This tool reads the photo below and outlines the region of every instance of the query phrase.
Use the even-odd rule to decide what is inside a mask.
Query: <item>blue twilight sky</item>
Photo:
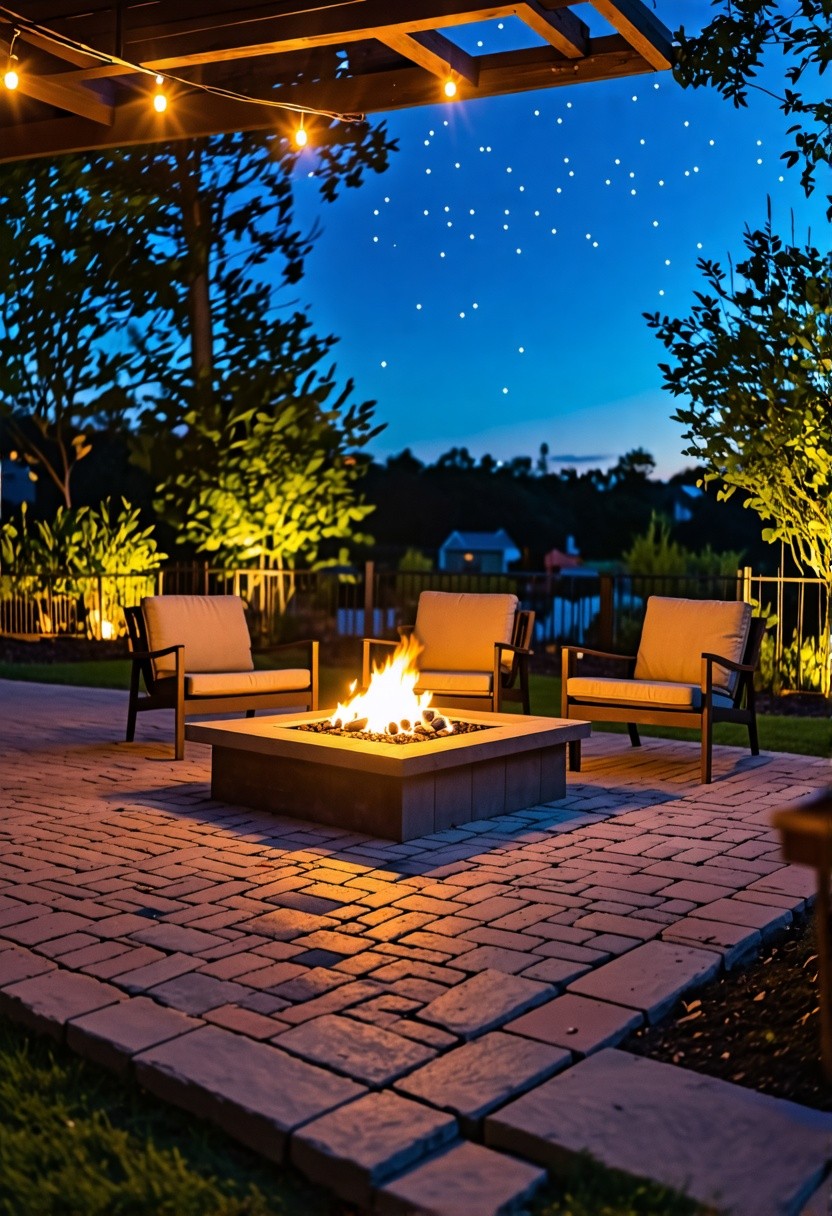
[[[297,169],[300,218],[324,226],[296,298],[308,307],[317,331],[336,334],[338,378],[354,377],[357,399],[377,399],[376,419],[388,425],[370,449],[379,459],[408,447],[426,461],[455,445],[502,459],[535,454],[547,442],[555,465],[606,466],[631,447],[644,446],[656,456],[659,476],[669,476],[690,462],[681,455],[681,428],[669,419],[675,404],[660,388],[661,345],[647,329],[641,313],[656,310],[685,315],[701,282],[696,258],[740,258],[743,227],[763,224],[770,194],[775,228],[788,235],[794,213],[797,236],[825,242],[824,189],[806,201],[795,170],[787,171],[779,156],[788,144],[785,122],[771,97],[752,91],[748,110],[737,110],[710,90],[685,91],[666,73],[395,113],[386,120],[400,147],[388,171],[327,207],[307,178],[315,153],[305,152]],[[514,20],[453,34],[469,50],[529,46],[528,32]],[[671,28],[699,29],[710,13],[704,0],[656,0],[656,14]],[[761,83],[782,86],[774,75]]]

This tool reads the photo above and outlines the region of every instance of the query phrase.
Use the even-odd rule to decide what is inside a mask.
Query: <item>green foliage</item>
[[[85,1063],[44,1040],[37,1040],[0,1021],[0,1216],[128,1216],[151,1212],[160,1216],[323,1216],[330,1209],[329,1200],[296,1175],[267,1166],[198,1121],[140,1095],[133,1086]]]
[[[361,537],[355,529],[371,510],[356,491],[366,463],[354,454],[373,436],[370,404],[346,405],[353,384],[338,390],[334,370],[319,370],[335,339],[315,337],[303,312],[278,309],[278,290],[299,279],[318,230],[302,234],[295,225],[290,171],[295,157],[286,141],[272,135],[235,134],[206,141],[184,141],[155,151],[124,154],[120,170],[141,190],[155,189],[155,232],[169,254],[170,273],[154,285],[166,325],[137,335],[146,366],[146,379],[159,389],[145,404],[136,458],[155,473],[158,486],[157,509],[178,534],[178,540],[232,564],[256,564],[265,569],[290,570],[300,564],[313,565],[333,559],[338,542]],[[358,186],[366,172],[383,170],[392,147],[382,128],[356,126],[338,130],[318,153],[321,189],[325,199],[334,198],[341,186]],[[281,607],[292,592],[290,580],[280,583]]]
[[[45,634],[75,628],[78,618],[75,606],[81,604],[83,627],[90,638],[113,638],[125,632],[123,609],[154,590],[155,581],[152,575],[167,555],[159,551],[151,527],[142,529],[137,510],[122,498],[121,507],[115,509],[107,499],[97,509],[85,506],[72,511],[60,506],[52,523],[40,519],[30,526],[26,503],[21,506],[20,518],[0,524],[0,558],[4,572],[0,579],[0,596],[26,595],[37,607],[39,630]]]
[[[398,570],[404,572],[419,572],[426,573],[434,570],[434,563],[432,559],[426,555],[419,549],[411,547],[405,553],[398,562]]]
[[[825,663],[824,647],[817,637],[801,637],[795,628],[790,642],[784,646],[781,654],[777,656],[776,639],[770,632],[764,635],[761,649],[759,679],[761,687],[777,695],[785,690],[824,691]]]
[[[784,6],[777,0],[714,0],[715,17],[692,39],[681,28],[676,35],[681,50],[674,74],[683,85],[695,87],[712,86],[738,107],[747,105],[748,89],[758,87],[754,80],[764,65],[772,59],[783,67],[783,91],[777,99],[783,115],[792,120],[788,130],[794,145],[782,154],[787,166],[801,165],[801,181],[807,195],[813,191],[819,169],[832,167],[832,100],[822,78],[832,58],[832,11],[828,0],[800,0],[796,5]],[[830,204],[827,215],[832,220],[832,195],[828,195]],[[812,90],[816,96],[808,96],[804,89]]]
[[[141,316],[149,306],[138,277],[130,275],[131,265],[152,258],[135,210],[80,156],[22,162],[0,167],[0,262],[5,270],[0,285],[0,412],[14,445],[35,480],[42,474],[66,508],[72,505],[71,475],[78,464],[91,452],[91,432],[120,425],[131,403],[124,386],[132,365],[130,353],[116,337],[128,320]]]
[[[746,257],[729,278],[718,263],[702,260],[698,263],[706,281],[707,292],[698,292],[690,316],[678,320],[652,313],[646,319],[675,361],[661,366],[667,391],[684,401],[673,417],[685,426],[686,451],[705,465],[704,481],[719,483],[722,501],[739,491],[746,493],[746,504],[768,524],[763,538],[786,543],[800,569],[809,568],[832,590],[832,256],[809,246],[786,245],[772,230],[770,220],[763,230],[745,232]]]
[[[649,576],[731,577],[736,574],[743,555],[736,551],[715,552],[709,544],[698,553],[690,551],[676,541],[671,540],[671,527],[667,520],[654,513],[645,533],[635,538],[631,547],[623,556],[627,571],[630,575]]]

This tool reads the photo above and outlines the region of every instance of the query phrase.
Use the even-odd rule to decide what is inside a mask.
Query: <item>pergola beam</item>
[[[567,58],[573,59],[583,57],[586,53],[589,36],[588,26],[567,8],[546,11],[534,0],[527,0],[517,6],[517,14],[524,23],[544,40]]]
[[[158,142],[242,130],[280,130],[280,111],[196,92],[182,95],[164,115],[150,112],[143,99],[134,99],[116,108],[112,126],[108,129],[77,117],[0,127],[0,163],[31,157]],[[549,46],[480,57],[479,61],[479,87],[460,82],[458,97],[467,100],[648,73],[652,68],[618,35],[592,41],[586,58],[567,61]],[[416,66],[381,72],[362,77],[316,82],[279,89],[276,96],[293,106],[345,112],[347,105],[367,114],[437,104],[435,79]]]
[[[386,30],[374,32],[376,39],[397,53],[441,79],[452,77],[461,78],[476,86],[478,79],[478,68],[475,59],[447,38],[433,30],[412,34]]]
[[[674,60],[672,41],[668,31],[639,0],[592,0],[593,6],[644,58],[655,70],[664,70],[672,67]]]

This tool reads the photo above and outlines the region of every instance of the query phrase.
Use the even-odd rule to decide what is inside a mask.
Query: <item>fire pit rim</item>
[[[406,778],[468,764],[475,756],[479,759],[506,755],[506,743],[511,743],[513,752],[533,751],[550,743],[561,744],[588,737],[591,725],[579,720],[544,717],[537,715],[499,714],[481,710],[463,711],[465,721],[487,724],[491,730],[444,736],[409,748],[390,743],[293,730],[295,725],[328,720],[334,713],[333,709],[204,723],[187,723],[185,736],[190,740],[222,747],[224,742],[238,749],[361,771]],[[435,706],[437,712],[456,717],[462,716],[458,709]]]

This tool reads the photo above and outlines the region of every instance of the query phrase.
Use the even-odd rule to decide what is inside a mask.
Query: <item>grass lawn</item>
[[[0,678],[127,690],[131,663],[126,659],[109,659],[98,661],[20,664],[0,663]],[[832,719],[776,715],[758,715],[761,748],[768,750],[826,757],[832,756]],[[560,713],[560,678],[534,674],[531,679],[531,705],[534,713],[557,717]],[[320,675],[321,705],[334,705],[343,698],[356,672],[349,667],[322,667]],[[717,724],[713,733],[717,743],[747,747],[746,728],[732,724]],[[698,740],[698,731],[655,726],[639,728],[645,736]],[[592,729],[621,733],[625,731],[624,724],[597,724]],[[258,666],[268,666],[268,659],[258,657]]]
[[[81,1059],[47,1039],[35,1037],[20,1027],[0,1018],[0,1216],[358,1216],[357,1210],[308,1182],[293,1169],[274,1166],[234,1144],[221,1133]],[[535,1216],[685,1216],[695,1210],[689,1202],[650,1184],[644,1184],[588,1164],[580,1164],[565,1183],[550,1183],[534,1205]]]

